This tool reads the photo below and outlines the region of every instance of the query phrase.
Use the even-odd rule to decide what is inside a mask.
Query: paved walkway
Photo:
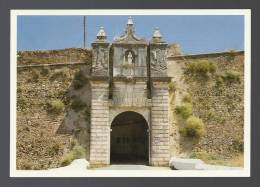
[[[93,169],[95,170],[172,170],[168,167],[155,167],[143,165],[111,165],[107,167],[97,168]]]
[[[169,167],[154,167],[143,165],[111,165],[107,167],[99,168],[95,168],[89,169],[86,167],[90,164],[84,158],[75,160],[68,166],[46,170],[18,170],[11,176],[22,177],[32,177],[30,176],[39,177],[98,177],[116,177],[114,176],[126,177],[133,176],[138,177],[142,176],[144,177],[148,177],[155,176],[153,177],[161,176],[165,176],[169,177],[176,176],[184,176],[179,174],[181,173],[170,169]],[[239,168],[220,166],[206,165],[203,170],[217,170],[242,169],[244,168]],[[146,172],[142,171],[146,169]],[[236,176],[236,172],[232,172],[235,174]]]
[[[47,170],[50,171],[58,172],[69,171],[83,171],[85,172],[89,170],[132,170],[162,170],[166,171],[167,170],[171,170],[171,168],[169,167],[156,167],[144,165],[124,165],[116,164],[105,167],[99,168],[95,168],[87,169],[87,166],[89,166],[89,163],[84,159],[79,159],[75,160],[68,166],[57,168]],[[238,167],[232,167],[213,165],[203,164],[203,170],[240,170],[244,168]]]

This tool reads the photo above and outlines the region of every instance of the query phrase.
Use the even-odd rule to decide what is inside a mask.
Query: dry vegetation
[[[176,123],[181,133],[179,150],[179,154],[186,157],[199,158],[210,164],[220,164],[234,166],[243,166],[243,148],[244,144],[243,139],[244,109],[243,94],[244,78],[243,74],[244,66],[244,60],[243,55],[237,55],[232,53],[231,55],[219,56],[210,58],[208,57],[197,59],[190,59],[178,60],[177,66],[178,64],[182,67],[183,75],[180,79],[177,79],[175,87],[179,87],[185,85],[186,89],[184,91],[180,89],[175,90],[175,96],[179,94],[182,99],[181,104],[174,106],[175,110],[174,118],[177,119]],[[185,129],[185,125],[187,128],[187,119],[193,115],[200,119],[192,120],[205,125],[205,131],[202,132],[199,140],[193,141],[187,137],[187,132]],[[194,134],[194,129],[198,129],[198,125],[191,124],[192,127],[191,134]]]
[[[44,64],[67,63],[73,63],[80,62],[84,63],[88,62],[91,58],[91,51],[89,50],[78,48],[67,48],[69,49],[55,50],[50,50],[42,51],[44,50],[38,51],[21,51],[17,53],[17,58],[19,66],[20,65]]]
[[[67,162],[71,161],[76,158],[82,157],[84,155],[78,153],[83,151],[80,146],[89,136],[85,133],[85,139],[80,137],[80,135],[77,130],[82,128],[82,132],[88,132],[89,117],[88,98],[87,98],[89,90],[85,90],[83,85],[79,90],[74,90],[73,82],[75,74],[82,68],[83,70],[89,66],[83,65],[79,66],[67,67],[66,66],[50,67],[44,67],[18,68],[17,97],[17,169],[46,169],[60,166],[62,160],[67,159],[67,161],[62,161],[63,165]],[[73,137],[80,140],[75,147],[71,147],[70,141]],[[75,102],[73,98],[81,99],[81,104]],[[66,124],[72,123],[69,129]],[[67,158],[63,155],[70,155],[70,159]],[[87,81],[83,83],[87,86]],[[89,148],[85,147],[83,148],[86,150]],[[80,98],[82,94],[84,98]]]

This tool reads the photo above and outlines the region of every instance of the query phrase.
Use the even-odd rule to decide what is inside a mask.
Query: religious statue
[[[124,65],[126,66],[123,66],[127,69],[125,71],[129,72],[127,73],[129,76],[129,78],[132,78],[134,75],[134,66],[133,68],[134,62],[134,57],[132,52],[130,51],[129,51],[125,53],[124,61]]]
[[[128,64],[132,64],[133,60],[133,57],[131,52],[129,52],[127,58],[127,60]]]

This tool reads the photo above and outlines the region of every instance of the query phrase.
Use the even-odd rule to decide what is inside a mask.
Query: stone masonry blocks
[[[152,125],[151,134],[151,153],[150,164],[156,166],[167,166],[168,164],[169,159],[170,155],[169,146],[169,134],[168,113],[168,86],[167,82],[163,83],[159,83],[155,82],[154,85],[152,100],[151,115],[151,121]]]
[[[108,83],[104,82],[103,83],[92,81],[91,83],[92,89],[91,112],[91,125],[90,148],[90,161],[91,167],[100,167],[109,164],[110,160],[109,161],[110,155],[110,147],[109,142],[110,134],[109,136],[110,130],[109,120],[108,93]]]

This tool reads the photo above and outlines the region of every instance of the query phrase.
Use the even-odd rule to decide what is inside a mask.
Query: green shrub
[[[207,76],[209,72],[210,73],[212,74],[216,72],[216,67],[213,63],[206,60],[202,60],[198,61],[194,61],[188,64],[188,65],[185,72],[189,74],[199,75],[202,76]]]
[[[193,109],[192,104],[189,103],[185,103],[180,106],[177,106],[175,110],[177,114],[181,115],[183,119],[187,119],[188,117],[192,115],[193,111]]]
[[[84,158],[86,155],[85,156],[86,152],[85,148],[79,145],[75,145],[72,150],[72,152],[73,156],[77,159],[80,158]]]
[[[187,136],[186,131],[187,130],[183,127],[179,129],[179,131],[180,135],[184,137]]]
[[[62,166],[66,166],[70,164],[74,159],[73,155],[71,154],[67,154],[62,158],[61,165]]]
[[[64,104],[61,100],[57,99],[56,99],[54,100],[53,100],[47,103],[48,111],[48,112],[53,113],[57,113],[55,114],[62,112],[64,109]]]
[[[235,71],[229,70],[231,71],[224,72],[226,73],[222,76],[224,80],[230,83],[240,83],[240,73],[239,73]]]
[[[216,86],[219,87],[223,85],[224,81],[224,78],[223,80],[222,76],[217,75],[216,78]]]
[[[218,86],[218,87],[224,84],[225,83],[240,83],[241,81],[240,77],[240,73],[232,70],[228,70],[228,71],[216,75],[216,86]]]
[[[176,87],[176,82],[170,82],[168,86],[168,90],[171,92],[175,92],[177,88]]]
[[[182,102],[191,103],[192,101],[191,95],[190,94],[186,94],[182,99]]]
[[[76,146],[78,144],[77,140],[73,138],[70,142],[70,149],[73,149],[75,145]]]
[[[82,73],[83,72],[77,72],[74,78],[73,85],[74,89],[77,90],[82,88],[85,84],[87,79],[86,78]]]
[[[193,116],[191,116],[187,119],[186,124],[184,129],[186,136],[190,137],[194,137],[199,138],[206,134],[205,126],[203,122],[200,118]]]
[[[75,145],[71,151],[64,156],[61,162],[61,166],[65,166],[70,164],[73,160],[83,158],[87,157],[86,156],[86,152],[85,148],[79,145]]]
[[[76,112],[77,112],[85,108],[86,106],[86,104],[82,102],[82,100],[78,98],[77,98],[73,99],[73,100],[71,104],[71,108]]]

